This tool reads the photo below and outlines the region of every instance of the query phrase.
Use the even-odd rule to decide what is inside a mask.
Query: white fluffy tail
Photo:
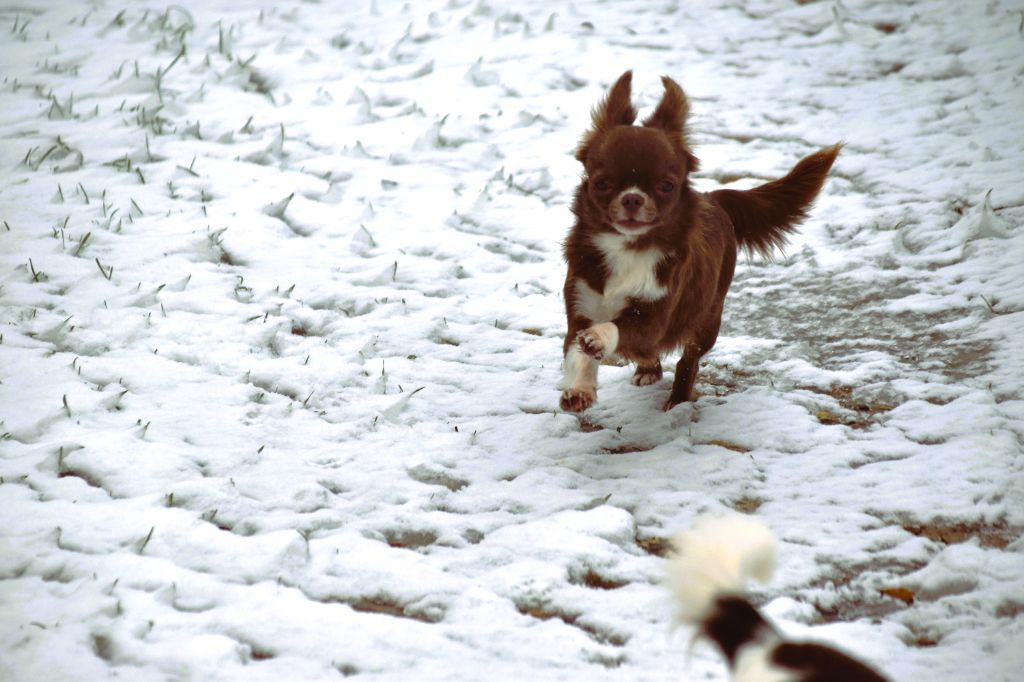
[[[691,529],[677,534],[672,540],[674,547],[667,570],[666,585],[675,597],[678,622],[692,624],[701,623],[711,612],[717,598],[724,595],[743,595],[748,580],[768,581],[776,566],[776,539],[768,527],[758,520],[737,514],[725,516],[702,515],[696,519]]]

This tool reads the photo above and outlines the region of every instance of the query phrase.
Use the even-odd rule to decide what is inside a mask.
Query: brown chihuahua
[[[577,219],[563,246],[568,269],[564,290],[568,327],[564,345],[564,377],[560,402],[561,409],[579,413],[595,403],[599,360],[615,355],[637,363],[632,382],[640,387],[658,382],[662,376],[661,355],[681,347],[683,351],[664,410],[693,399],[698,360],[713,347],[719,332],[725,296],[732,281],[738,246],[767,256],[806,215],[841,147],[837,144],[802,159],[784,178],[747,190],[719,190],[704,194],[692,190],[687,175],[699,166],[684,133],[689,104],[679,84],[664,76],[665,93],[653,113],[639,126],[633,125],[637,115],[630,96],[632,72],[625,72],[594,111],[592,127],[584,135],[575,154],[586,170],[571,207]]]

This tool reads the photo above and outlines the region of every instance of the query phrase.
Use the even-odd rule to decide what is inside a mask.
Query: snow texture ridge
[[[835,644],[900,680],[1013,681],[1024,667],[1024,81],[1024,15],[1014,2],[838,1],[500,3],[495,0],[67,3],[48,0],[0,8],[0,679],[264,680],[279,679],[728,679],[718,653],[671,636],[672,605],[662,585],[669,537],[702,513],[732,510],[761,518],[779,535],[777,574],[752,597],[787,635]],[[775,261],[742,260],[726,304],[721,338],[702,368],[698,402],[660,412],[672,378],[632,387],[629,367],[603,367],[600,403],[580,417],[557,411],[563,323],[561,248],[580,167],[571,155],[606,87],[630,67],[642,117],[657,100],[663,73],[681,82],[691,101],[697,189],[744,188],[781,175],[806,153],[842,140],[846,146],[800,234]]]

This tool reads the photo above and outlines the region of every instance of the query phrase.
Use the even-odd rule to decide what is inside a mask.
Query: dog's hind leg
[[[683,342],[683,354],[677,364],[671,394],[664,406],[665,411],[671,410],[676,404],[695,400],[697,396],[695,386],[699,363],[700,359],[712,349],[716,342],[720,328],[722,311],[720,299],[719,305],[707,319],[706,323],[699,329],[695,336]],[[731,279],[731,264],[729,274]],[[722,294],[724,299],[724,288]]]
[[[671,393],[663,408],[666,412],[681,403],[694,400],[696,396],[694,389],[699,361],[703,354],[701,350],[696,344],[688,343],[683,347],[683,354],[677,364]]]
[[[637,386],[646,386],[659,382],[663,375],[662,365],[659,359],[656,358],[652,360],[639,360],[634,374],[632,378],[632,383]]]

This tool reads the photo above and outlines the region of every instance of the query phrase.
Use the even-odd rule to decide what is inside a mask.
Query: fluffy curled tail
[[[700,516],[691,528],[673,537],[674,551],[669,557],[665,584],[674,596],[677,620],[681,623],[696,625],[698,633],[716,644],[728,662],[734,682],[886,682],[885,678],[864,664],[834,648],[812,643],[796,643],[785,639],[744,596],[745,586],[751,580],[767,581],[773,573],[776,562],[776,539],[767,526],[751,517],[735,514],[727,516]]]
[[[672,541],[675,551],[671,554],[667,574],[667,586],[675,597],[678,622],[690,624],[702,623],[712,614],[717,598],[724,596],[743,596],[746,584],[752,579],[768,581],[776,566],[776,539],[767,526],[755,519],[738,515],[698,517],[691,529],[677,534]]]
[[[738,244],[746,249],[769,255],[774,247],[785,245],[788,234],[806,217],[808,210],[824,184],[825,179],[841,148],[841,143],[821,150],[802,159],[785,177],[748,190],[718,190],[710,193],[710,197],[726,212],[734,226]]]

